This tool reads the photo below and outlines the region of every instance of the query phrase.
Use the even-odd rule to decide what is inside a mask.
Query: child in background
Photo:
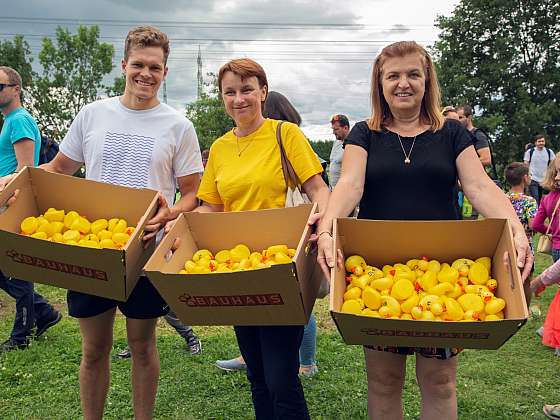
[[[555,355],[560,357],[560,289],[556,294],[548,309],[547,315],[543,329],[542,341],[544,345],[555,348]],[[560,260],[558,260],[532,281],[530,285],[532,291],[537,298],[547,287],[555,283],[560,283]]]
[[[524,228],[530,244],[532,247],[532,234],[531,223],[537,212],[537,201],[532,197],[524,194],[525,189],[530,183],[529,169],[527,165],[521,162],[513,162],[506,167],[505,172],[505,178],[510,187],[510,190],[507,195],[515,210],[518,217]]]
[[[521,162],[513,162],[507,166],[504,173],[506,180],[510,187],[510,191],[506,194],[513,206],[520,221],[523,226],[532,250],[533,250],[532,233],[531,224],[537,212],[537,201],[531,196],[524,194],[525,189],[530,183],[529,169],[527,165]],[[525,298],[528,306],[531,298],[528,279],[524,285]]]

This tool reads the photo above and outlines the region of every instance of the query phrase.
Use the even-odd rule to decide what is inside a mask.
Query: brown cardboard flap
[[[144,267],[146,272],[161,272],[167,274],[177,274],[183,268],[186,261],[191,258],[198,249],[192,237],[184,214],[180,214],[170,231],[164,237]],[[177,249],[172,252],[172,246],[177,238],[179,241],[179,245]]]
[[[139,224],[136,228],[125,248],[126,291],[128,296],[132,292],[142,271],[145,264],[155,249],[155,237],[146,248],[143,240],[144,232],[144,228],[146,224],[156,213],[158,200],[157,195],[153,195],[152,201],[142,217],[140,219]]]
[[[292,270],[292,264],[283,264],[260,270],[240,272],[192,275],[164,274],[160,272],[149,272],[149,277],[164,299],[183,322],[189,325],[304,325],[308,320],[303,310],[297,280]],[[244,299],[250,299],[253,303],[247,304]],[[282,304],[270,304],[275,301]]]
[[[322,279],[317,270],[321,271],[317,263],[317,247],[316,242],[310,243],[309,239],[312,234],[312,227],[306,224],[304,232],[298,245],[296,251],[294,258],[295,270],[298,278],[303,279],[309,279],[309,281],[301,282],[300,285],[302,297],[302,301],[305,308],[307,316],[311,314],[317,295]],[[307,215],[307,219],[318,211],[316,203],[312,208],[310,213]]]
[[[488,219],[477,221],[393,221],[359,220],[359,224],[353,223],[356,219],[348,218],[337,219],[345,257],[355,254],[361,255],[371,264],[375,266],[402,262],[425,255],[432,259],[450,261],[467,256],[474,257],[493,256],[506,221],[502,219]],[[375,226],[374,231],[367,226]],[[480,238],[489,238],[481,242]]]
[[[184,213],[199,250],[205,248],[213,252],[224,249],[229,249],[240,243],[244,243],[253,251],[260,251],[272,245],[279,244],[286,244],[292,248],[296,248],[300,242],[302,233],[313,205],[302,205],[294,208],[262,210],[247,212],[208,213]],[[287,229],[286,224],[297,223],[297,229]]]
[[[27,215],[30,210],[38,214],[39,211],[36,205],[36,201],[29,173],[29,168],[26,167],[12,180],[0,194],[0,207],[6,206],[8,199],[11,198],[15,191],[19,189],[19,193],[17,198],[13,204],[9,207],[4,207],[3,211],[0,211],[0,228],[6,230],[14,232],[20,232],[20,225],[23,218],[21,215]]]
[[[506,222],[492,262],[492,273],[496,279],[500,279],[498,288],[495,294],[500,297],[506,300],[507,304],[506,308],[504,312],[506,318],[516,318],[514,319],[526,318],[529,316],[523,288],[523,284],[520,271],[516,264],[516,252],[513,246],[513,235],[510,223]],[[504,254],[506,251],[509,256],[507,269],[504,263]]]
[[[158,192],[148,189],[141,189],[126,187],[89,180],[85,184],[81,178],[49,172],[38,168],[29,168],[32,182],[40,213],[51,207],[68,211],[74,210],[85,216],[91,221],[101,218],[108,218],[117,217],[126,219],[130,225],[135,226],[145,214],[147,206]]]
[[[340,332],[347,344],[373,345],[386,345],[428,347],[456,347],[478,349],[496,349],[503,345],[524,324],[526,320],[511,320],[480,322],[446,322],[412,321],[406,320],[373,318],[337,312],[332,312],[333,317]]]
[[[0,230],[0,241],[10,246],[0,257],[1,266],[3,271],[10,273],[10,276],[26,280],[32,279],[38,282],[81,292],[95,294],[101,293],[106,297],[123,300],[125,290],[123,281],[118,281],[124,278],[123,251],[108,249],[93,249],[40,240],[21,235]]]

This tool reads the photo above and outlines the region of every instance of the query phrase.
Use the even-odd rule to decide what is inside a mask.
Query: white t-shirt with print
[[[93,102],[83,107],[73,121],[67,134],[60,145],[60,151],[72,160],[85,163],[86,178],[119,185],[137,188],[148,188],[159,191],[163,194],[171,207],[176,189],[176,178],[202,172],[203,170],[200,150],[194,126],[187,118],[166,104],[161,104],[149,110],[132,110],[125,107],[117,96]]]
[[[530,150],[525,151],[524,161],[530,162],[529,167],[531,180],[533,180],[539,183],[543,181],[546,173],[549,161],[552,162],[556,156],[552,150],[549,151],[546,147],[541,150],[539,150],[535,147],[531,158],[530,154]]]

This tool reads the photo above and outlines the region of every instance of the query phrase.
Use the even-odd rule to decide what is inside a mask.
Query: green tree
[[[321,140],[318,141],[310,140],[310,143],[313,149],[317,155],[326,161],[330,161],[330,155],[333,143],[333,140],[325,140],[321,141]]]
[[[461,0],[449,17],[438,17],[437,24],[442,31],[433,48],[445,105],[468,103],[474,106],[478,116],[474,125],[484,128],[491,133],[496,141],[494,151],[500,167],[512,161],[521,161],[525,144],[538,132],[546,132],[557,150],[559,145],[560,123],[560,3],[556,0]]]
[[[23,88],[25,88],[31,85],[35,74],[32,68],[32,60],[30,46],[24,39],[22,35],[16,35],[12,40],[0,41],[0,66],[7,66],[16,70],[22,78]]]
[[[107,86],[106,91],[107,96],[111,97],[116,96],[120,96],[124,94],[125,86],[125,77],[121,75],[121,76],[115,78],[112,86]]]
[[[201,150],[208,149],[215,140],[234,127],[234,123],[225,111],[223,104],[218,92],[216,75],[209,73],[212,81],[205,83],[207,92],[203,92],[200,98],[186,105],[186,115],[193,123],[196,130]]]
[[[43,68],[42,76],[37,79],[32,88],[31,95],[30,107],[42,130],[47,135],[56,139],[61,139],[79,110],[85,105],[97,99],[99,94],[108,88],[103,84],[103,78],[113,70],[112,58],[115,50],[112,45],[98,42],[99,28],[95,26],[88,27],[80,25],[76,34],[72,34],[66,29],[58,27],[56,31],[56,41],[44,37],[39,59]]]

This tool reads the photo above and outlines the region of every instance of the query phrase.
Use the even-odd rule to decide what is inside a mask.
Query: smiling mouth
[[[400,97],[408,97],[412,96],[412,93],[408,92],[404,92],[400,93],[396,93],[395,96]]]
[[[135,82],[141,86],[150,87],[154,85],[154,83],[147,82],[140,80],[135,80]]]

